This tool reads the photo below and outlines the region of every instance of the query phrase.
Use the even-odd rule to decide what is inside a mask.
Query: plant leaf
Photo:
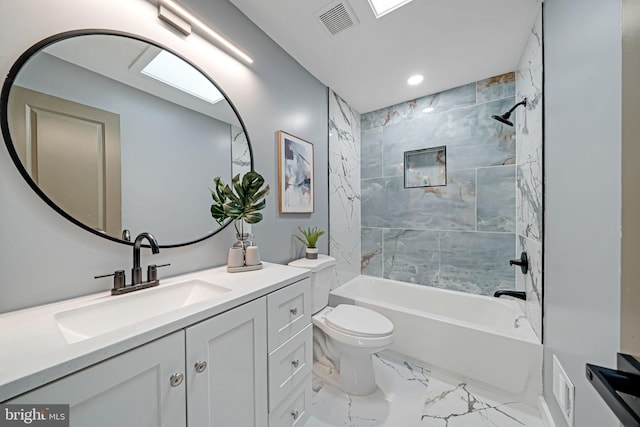
[[[253,212],[249,213],[245,213],[244,218],[245,222],[249,223],[250,224],[254,224],[259,222],[263,219],[263,215],[261,213],[257,212]]]
[[[269,186],[262,188],[264,184],[264,178],[258,173],[254,171],[249,171],[241,179],[239,174],[233,177],[230,185],[225,184],[220,177],[214,177],[215,189],[209,189],[214,202],[211,206],[211,213],[214,218],[219,224],[229,218],[233,220],[235,225],[240,219],[251,224],[259,222],[263,219],[263,215],[257,212],[266,206],[265,196],[269,194],[270,190]]]

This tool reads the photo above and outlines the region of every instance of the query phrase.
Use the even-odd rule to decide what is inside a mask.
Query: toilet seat
[[[325,317],[328,326],[337,331],[354,336],[369,338],[374,338],[386,336],[393,332],[393,325],[391,321],[384,316],[372,310],[354,305],[340,304],[328,313]]]
[[[372,331],[378,335],[364,335],[362,331],[367,332],[366,327],[356,328],[360,330],[359,334],[349,329],[349,321],[343,319],[344,312],[340,313],[346,309],[340,309],[333,320],[332,326],[326,317],[331,317],[330,314],[342,305],[335,307],[327,307],[312,317],[312,323],[319,328],[326,334],[338,342],[361,349],[385,348],[393,343],[393,324],[383,316],[366,308],[347,305],[345,307],[353,307],[368,312],[364,315],[368,317],[368,314],[373,313],[370,317],[382,316],[386,322],[381,322],[385,327],[377,331]],[[355,314],[351,319],[356,319],[361,314]],[[362,313],[362,311],[357,310],[350,313]],[[346,323],[340,323],[342,319]],[[347,313],[351,310],[347,308]],[[377,321],[373,323],[379,324]]]

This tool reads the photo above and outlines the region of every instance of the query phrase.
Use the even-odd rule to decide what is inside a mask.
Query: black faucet
[[[141,232],[136,238],[133,244],[133,255],[132,284],[126,285],[125,270],[118,270],[111,274],[95,276],[96,279],[110,276],[114,276],[114,285],[111,291],[111,295],[120,295],[142,289],[153,287],[159,285],[157,270],[158,268],[167,266],[171,264],[158,265],[152,264],[147,267],[147,281],[142,283],[142,270],[140,266],[140,250],[142,245],[142,241],[146,239],[149,243],[153,254],[159,254],[159,246],[155,238],[152,234],[145,232]]]
[[[146,239],[149,243],[153,254],[159,254],[159,246],[155,237],[151,234],[147,232],[141,232],[135,239],[133,246],[133,257],[132,280],[132,285],[137,285],[142,283],[142,270],[140,266],[140,251],[142,240]]]
[[[506,290],[499,290],[494,293],[494,297],[498,298],[504,295],[524,300],[526,300],[526,292],[522,291]]]

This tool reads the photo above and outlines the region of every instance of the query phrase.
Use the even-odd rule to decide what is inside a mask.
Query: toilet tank
[[[289,263],[290,266],[307,269],[311,271],[310,279],[311,281],[311,303],[312,313],[316,313],[328,305],[329,294],[332,282],[335,277],[335,266],[336,262],[335,258],[325,255],[318,254],[318,259],[308,259],[304,258],[293,261]]]

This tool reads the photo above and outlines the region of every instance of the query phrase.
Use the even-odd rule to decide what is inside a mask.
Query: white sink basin
[[[199,280],[190,280],[183,283],[137,291],[124,295],[105,298],[102,302],[55,313],[54,317],[58,327],[68,343],[72,344],[150,319],[157,316],[212,298],[230,291],[230,289]]]

